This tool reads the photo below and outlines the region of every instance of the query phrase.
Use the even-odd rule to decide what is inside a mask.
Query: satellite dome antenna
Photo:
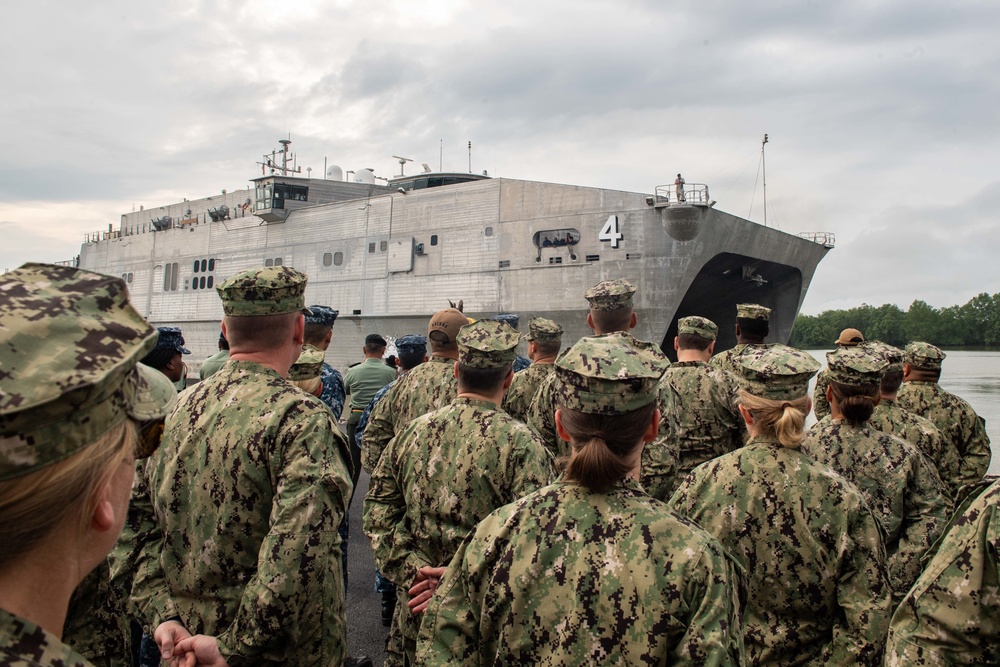
[[[405,163],[414,161],[412,159],[394,155],[393,157],[399,162],[401,171],[400,172],[399,177],[405,176],[404,171]]]

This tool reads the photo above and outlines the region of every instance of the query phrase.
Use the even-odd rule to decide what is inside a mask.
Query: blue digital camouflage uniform
[[[346,399],[346,394],[343,377],[337,370],[332,368],[328,363],[324,362],[322,368],[320,377],[322,390],[318,398],[331,409],[335,419],[339,421],[343,412],[344,406]]]
[[[1000,612],[997,601],[1000,596],[1000,531],[1000,482],[995,481],[984,490],[985,482],[968,495],[965,506],[957,512],[922,573],[897,609],[892,619],[887,642],[887,664],[892,667],[936,665],[1000,665]]]

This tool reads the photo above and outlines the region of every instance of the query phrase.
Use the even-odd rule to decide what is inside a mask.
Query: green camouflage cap
[[[757,304],[737,304],[737,319],[744,319],[759,320],[767,322],[770,319],[771,309]]]
[[[633,296],[637,289],[630,281],[623,279],[603,281],[587,290],[584,295],[593,310],[606,311],[616,310],[633,307]]]
[[[793,400],[807,395],[809,380],[819,371],[821,364],[809,354],[794,348],[780,344],[747,347],[736,359],[741,387],[753,395],[763,398],[775,400]]]
[[[589,414],[617,415],[627,413],[649,404],[656,399],[658,382],[670,363],[655,344],[638,340],[626,333],[615,333],[582,338],[555,361],[556,380],[554,385],[556,406]]]
[[[839,348],[829,352],[826,355],[828,369],[827,376],[830,381],[846,385],[858,387],[876,385],[880,383],[888,364],[884,357],[880,354],[872,354],[870,348],[855,346]]]
[[[888,365],[885,370],[885,374],[892,371],[901,371],[903,367],[903,361],[904,355],[903,350],[879,341],[870,341],[862,344],[863,348],[873,355],[877,355],[884,359]]]
[[[464,326],[459,330],[457,337],[460,364],[475,368],[499,368],[512,363],[516,357],[516,350],[519,339],[518,333],[505,322],[494,320],[480,320]]]
[[[533,318],[529,323],[529,332],[522,337],[529,341],[537,340],[544,341],[560,341],[563,334],[563,328],[557,323],[551,320],[543,318]]]
[[[919,370],[929,370],[933,371],[940,370],[942,366],[942,361],[946,358],[946,354],[936,346],[925,342],[911,342],[905,347],[904,354],[904,362]]]
[[[134,385],[134,394],[129,412],[129,416],[139,422],[151,421],[164,418],[173,408],[176,404],[178,399],[178,392],[174,385],[164,373],[154,368],[141,363],[136,366],[142,381]]]
[[[306,314],[312,313],[305,305],[304,295],[307,279],[306,275],[288,266],[274,266],[246,270],[231,277],[215,287],[223,302],[223,308],[225,316],[255,316],[276,315],[300,311]]]
[[[325,357],[326,352],[312,345],[307,344],[303,346],[300,355],[294,364],[290,367],[288,379],[294,381],[300,381],[312,379],[320,376],[322,367]]]
[[[691,316],[678,319],[678,335],[688,334],[699,336],[708,340],[714,340],[717,338],[718,328],[716,324],[710,320],[706,318],[698,316]]]
[[[0,392],[0,481],[18,477],[65,459],[86,447],[130,416],[142,421],[164,415],[173,395],[151,386],[148,372],[137,369],[137,361],[155,347],[156,332],[129,303],[126,285],[121,279],[64,266],[27,264],[0,277],[0,368],[4,369]]]

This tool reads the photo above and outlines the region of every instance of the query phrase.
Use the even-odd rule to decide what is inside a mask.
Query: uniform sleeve
[[[116,579],[129,576],[129,567],[134,567],[134,578],[131,585],[131,603],[142,621],[154,628],[164,621],[179,616],[170,597],[159,557],[163,547],[163,536],[154,513],[148,475],[151,459],[137,462],[135,483],[129,505],[126,524],[115,548],[111,568],[112,578]]]
[[[817,420],[821,420],[831,414],[831,409],[826,397],[826,390],[829,385],[827,374],[825,369],[818,374],[816,384],[813,395],[814,413]]]
[[[479,648],[483,643],[479,635],[481,600],[480,593],[468,574],[469,547],[475,535],[474,530],[464,541],[454,556],[424,614],[417,643],[416,663],[420,665],[445,665],[467,667],[477,666],[482,663]]]
[[[290,423],[282,435],[282,447],[274,455],[275,491],[269,520],[270,526],[258,552],[257,571],[247,582],[233,624],[218,637],[221,651],[231,663],[249,663],[254,656],[289,664],[302,665],[341,664],[344,658],[346,635],[344,588],[338,527],[345,515],[346,503],[352,492],[351,477],[345,462],[348,455],[346,439],[327,414],[317,412]]]
[[[422,555],[410,531],[406,513],[405,499],[397,481],[398,474],[396,452],[411,431],[407,429],[391,442],[372,473],[364,504],[363,523],[365,532],[370,539],[373,552],[379,571],[398,586],[408,587],[415,581],[419,568],[426,566],[439,566],[445,563],[433,563]]]
[[[535,431],[551,454],[556,459],[564,453],[564,444],[568,447],[566,443],[562,443],[556,431],[554,414],[556,409],[552,388],[555,378],[554,374],[545,379],[537,391],[527,416],[527,424]]]
[[[885,550],[879,526],[867,506],[861,506],[856,509],[847,534],[842,539],[846,540],[847,557],[843,565],[837,588],[837,598],[843,613],[834,623],[832,640],[824,651],[824,663],[836,665],[866,665],[874,667],[882,664],[887,628],[892,609],[891,593],[885,567]]]
[[[343,378],[337,370],[324,364],[321,378],[322,386],[322,391],[320,400],[328,406],[333,413],[335,420],[340,420],[344,407],[346,399],[346,395]]]
[[[911,451],[914,459],[913,473],[908,481],[905,497],[906,501],[904,517],[896,551],[887,560],[888,574],[897,602],[903,598],[922,571],[922,557],[938,538],[948,521],[953,508],[950,498],[950,493],[941,480],[936,469],[923,453],[913,447]]]
[[[964,452],[961,452],[962,460],[960,471],[961,485],[975,483],[982,479],[988,471],[991,458],[990,440],[986,431],[984,419],[973,412],[971,423],[965,442]]]
[[[385,449],[395,434],[392,406],[395,401],[396,392],[395,388],[391,388],[382,399],[373,408],[364,432],[361,450],[361,459],[362,467],[370,473],[374,472]]]

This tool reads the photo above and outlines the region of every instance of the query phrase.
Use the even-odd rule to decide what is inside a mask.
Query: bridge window
[[[534,244],[539,248],[572,246],[577,244],[581,238],[580,232],[574,228],[564,228],[560,229],[545,230],[535,233],[533,240]]]

